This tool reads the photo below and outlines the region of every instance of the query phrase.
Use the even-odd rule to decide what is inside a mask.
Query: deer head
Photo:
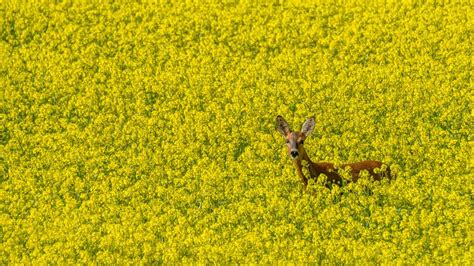
[[[299,156],[305,153],[304,148],[304,142],[306,138],[310,135],[315,125],[315,121],[313,117],[306,120],[303,125],[301,131],[294,131],[296,132],[291,131],[289,124],[285,121],[283,117],[279,115],[276,119],[276,129],[282,134],[285,139],[287,148],[288,148],[288,153],[291,159],[294,160],[298,159]]]

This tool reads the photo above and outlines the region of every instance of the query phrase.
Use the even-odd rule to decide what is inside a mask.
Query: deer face
[[[288,149],[288,153],[292,159],[297,159],[299,155],[303,153],[303,147],[304,141],[306,137],[300,132],[290,132],[285,138],[287,147]]]
[[[287,148],[288,148],[288,153],[291,159],[294,160],[298,159],[299,156],[304,153],[304,141],[310,134],[314,128],[315,123],[314,118],[310,118],[304,123],[300,132],[292,132],[287,122],[281,116],[277,116],[276,121],[277,126],[277,130],[282,134],[285,139]]]

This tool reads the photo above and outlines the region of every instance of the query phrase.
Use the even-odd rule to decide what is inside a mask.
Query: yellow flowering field
[[[474,261],[473,162],[473,83],[472,79],[474,12],[469,1],[274,1],[116,1],[42,1],[0,0],[0,264],[54,264],[97,263],[103,264],[274,263],[381,264],[470,264]],[[282,115],[297,131],[308,117],[315,117],[316,127],[304,145],[311,159],[339,164],[370,159],[386,162],[397,174],[396,181],[376,183],[365,180],[330,190],[318,182],[312,182],[304,193],[281,136],[275,129],[275,116]]]

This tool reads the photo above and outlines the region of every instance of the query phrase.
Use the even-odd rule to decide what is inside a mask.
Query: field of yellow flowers
[[[345,1],[334,4],[327,1],[269,1],[257,5],[249,1],[2,1],[0,10],[0,264],[79,263],[121,264],[126,263],[254,263],[297,262],[375,264],[383,263],[470,264],[474,260],[473,177],[472,167],[473,97],[472,65],[473,7],[466,1]],[[284,140],[275,129],[275,117],[280,113],[297,130],[308,117],[315,116],[316,128],[304,145],[312,160],[342,163],[371,159],[387,162],[399,175],[393,183],[362,182],[330,190],[317,182],[311,183],[307,193],[302,193],[301,185],[284,146]]]

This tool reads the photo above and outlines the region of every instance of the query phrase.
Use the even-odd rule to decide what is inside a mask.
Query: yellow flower
[[[413,4],[409,1],[329,4],[324,1],[280,1],[256,4],[250,1],[215,1],[207,2],[146,0],[135,3],[123,1],[88,3],[81,1],[3,1],[0,5],[0,208],[1,263],[5,264],[94,263],[111,264],[280,263],[351,263],[468,264],[472,261],[471,174],[472,157],[470,91],[471,74],[470,5],[462,2]],[[329,189],[324,186],[325,176],[310,181],[304,193],[282,138],[275,130],[274,119],[280,113],[298,130],[305,119],[314,115],[317,127],[304,144],[309,156],[314,162],[327,161],[337,164],[370,159],[383,161],[392,173],[396,173],[396,181],[372,182],[365,171],[359,182]],[[341,170],[347,180],[351,173]]]

